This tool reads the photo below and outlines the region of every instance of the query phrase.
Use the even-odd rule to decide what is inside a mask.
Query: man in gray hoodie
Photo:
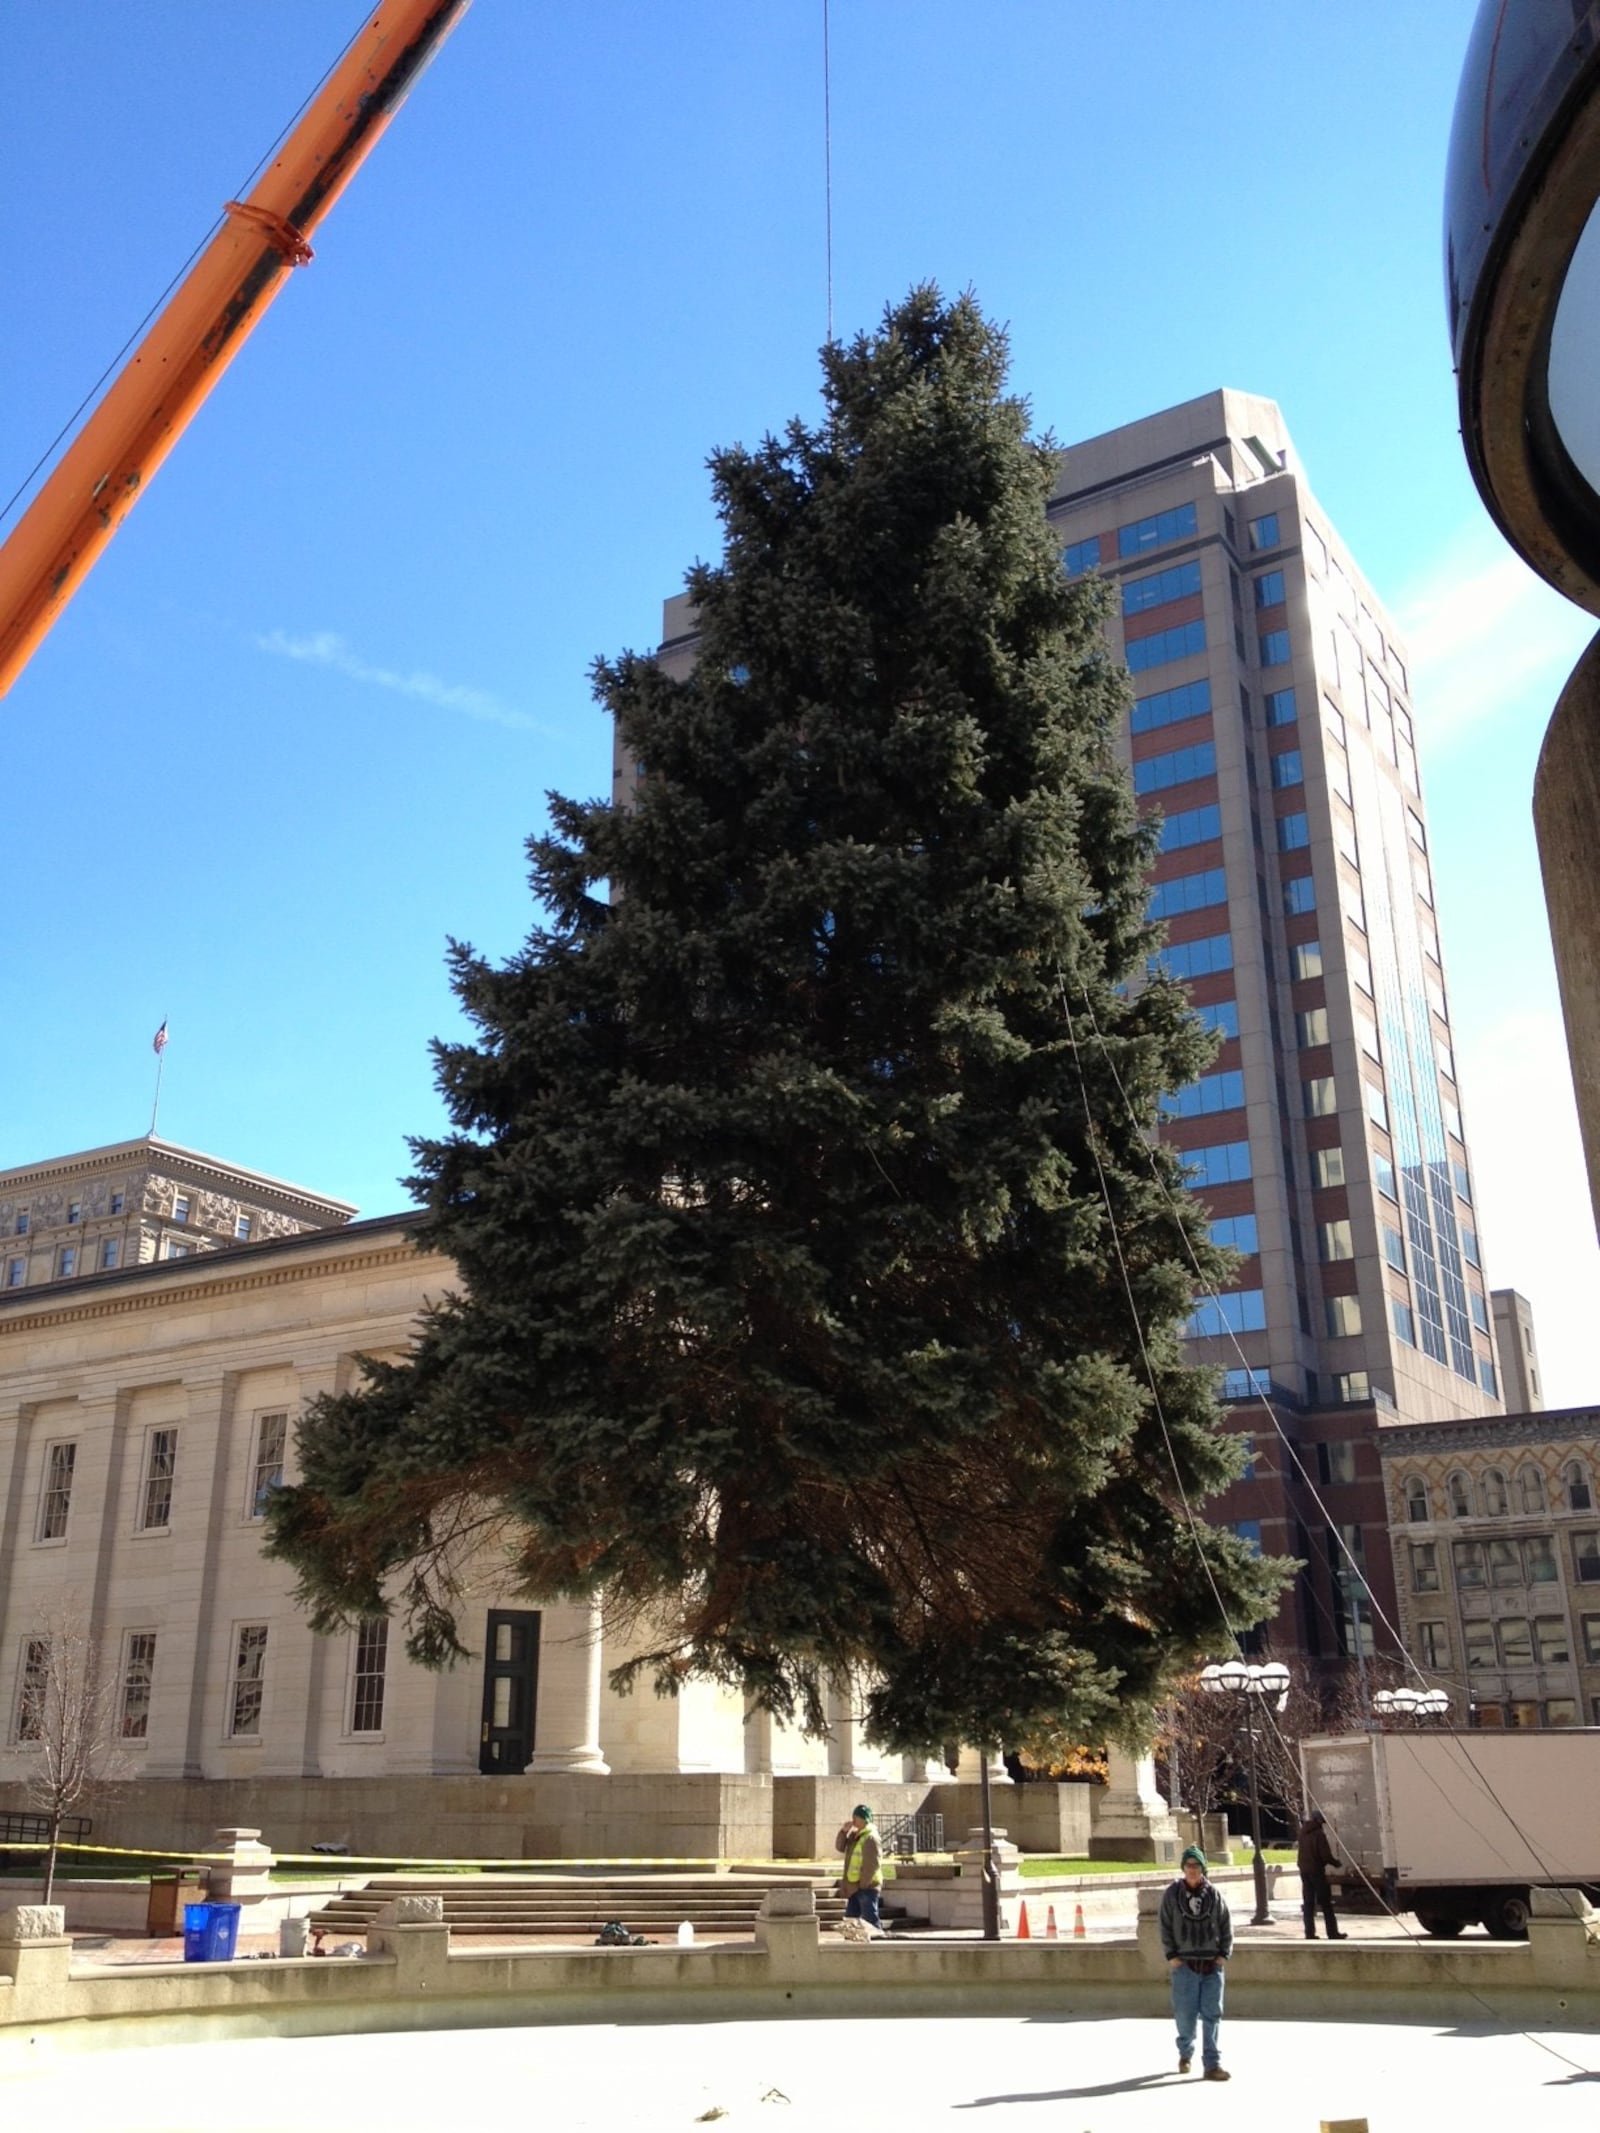
[[[1224,1971],[1233,1946],[1231,1919],[1226,1901],[1208,1878],[1205,1853],[1191,1845],[1182,1854],[1182,1877],[1165,1890],[1159,1912],[1160,1938],[1169,1967],[1172,2005],[1177,2029],[1178,2071],[1185,2074],[1191,2069],[1197,2022],[1202,2035],[1203,2079],[1222,2081],[1230,2078],[1221,2064],[1218,2038],[1224,1998]]]

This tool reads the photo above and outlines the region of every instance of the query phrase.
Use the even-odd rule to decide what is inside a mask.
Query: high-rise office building
[[[1164,816],[1151,908],[1169,930],[1164,959],[1222,1040],[1213,1066],[1171,1101],[1167,1137],[1184,1152],[1220,1239],[1243,1254],[1235,1283],[1190,1321],[1195,1353],[1221,1370],[1236,1427],[1253,1435],[1253,1471],[1215,1511],[1308,1565],[1271,1631],[1274,1650],[1329,1655],[1387,1647],[1372,1606],[1397,1619],[1377,1437],[1384,1424],[1462,1421],[1501,1412],[1496,1352],[1459,1097],[1404,645],[1307,483],[1274,402],[1223,389],[1064,450],[1050,511],[1070,572],[1097,571],[1113,588],[1112,646],[1131,669],[1135,698],[1127,740],[1136,792]],[[1265,1395],[1296,1450],[1287,1449],[1260,1403]]]

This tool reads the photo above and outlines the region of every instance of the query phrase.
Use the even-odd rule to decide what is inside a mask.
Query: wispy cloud
[[[1397,616],[1412,653],[1414,692],[1427,744],[1434,752],[1459,740],[1474,728],[1504,715],[1538,716],[1541,729],[1567,676],[1594,631],[1595,623],[1537,578],[1485,523],[1462,534],[1415,580],[1397,604]]]
[[[256,647],[272,655],[333,670],[358,683],[386,690],[448,711],[516,730],[549,733],[549,728],[529,714],[507,705],[490,692],[445,680],[425,670],[402,671],[373,664],[354,653],[342,636],[328,630],[295,637],[279,629],[255,638]]]

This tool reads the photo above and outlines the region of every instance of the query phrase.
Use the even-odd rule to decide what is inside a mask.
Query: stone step
[[[658,1877],[613,1881],[496,1878],[492,1883],[441,1882],[420,1877],[384,1877],[362,1889],[343,1892],[309,1917],[312,1931],[359,1933],[375,1922],[384,1904],[401,1894],[434,1894],[442,1897],[445,1921],[455,1932],[596,1933],[609,1919],[622,1918],[632,1931],[671,1932],[685,1919],[699,1932],[749,1932],[756,1923],[769,1883],[716,1877],[664,1884]],[[844,1911],[831,1882],[813,1883],[820,1920],[834,1924]],[[773,1885],[792,1888],[797,1877],[777,1877]]]

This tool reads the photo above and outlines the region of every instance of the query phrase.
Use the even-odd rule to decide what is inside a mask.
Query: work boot
[[[1205,2068],[1203,2078],[1210,2081],[1226,2081],[1231,2078],[1228,2072],[1221,2065]]]
[[[1179,2057],[1177,2070],[1180,2075],[1189,2073],[1192,2065],[1192,2058],[1186,2055]]]

